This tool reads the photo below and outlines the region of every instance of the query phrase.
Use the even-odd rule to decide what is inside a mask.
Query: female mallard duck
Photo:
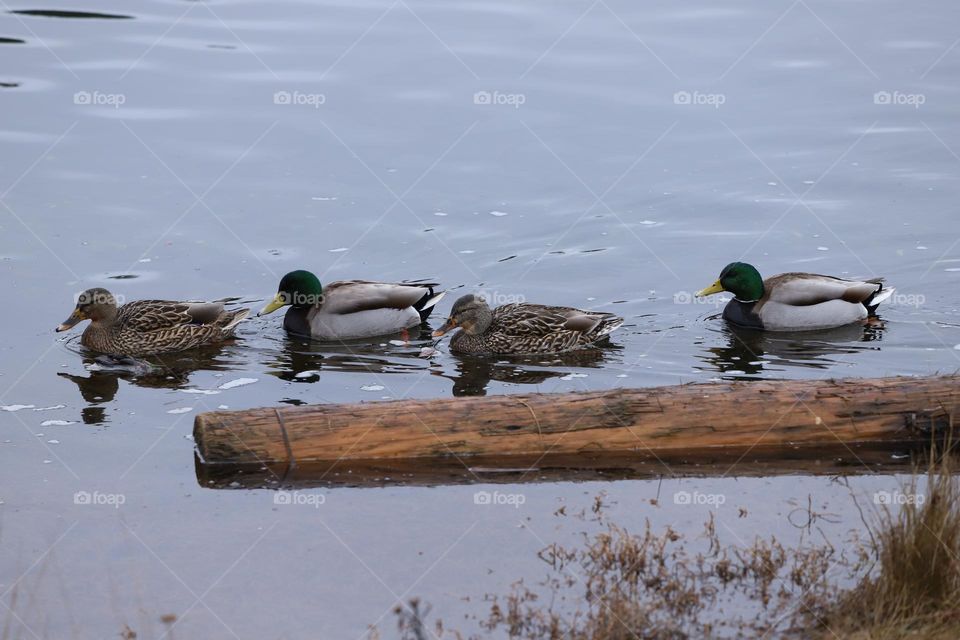
[[[81,293],[72,314],[56,328],[57,332],[66,331],[87,318],[92,321],[82,334],[81,343],[92,350],[110,355],[139,357],[184,350],[221,341],[232,336],[236,327],[249,313],[249,309],[226,310],[221,302],[181,302],[161,300],[143,300],[131,302],[118,307],[114,296],[104,288],[94,288]]]
[[[432,336],[439,337],[457,326],[461,329],[450,340],[450,350],[470,354],[556,354],[591,346],[622,325],[623,319],[610,313],[578,310],[574,308],[521,303],[503,305],[491,310],[486,301],[481,297],[469,293],[456,301],[447,320]]]
[[[266,315],[284,306],[290,306],[284,318],[284,328],[290,332],[329,341],[366,338],[405,331],[424,322],[444,293],[434,294],[435,283],[416,282],[397,284],[353,280],[332,282],[323,288],[317,277],[309,271],[299,270],[286,274],[281,280],[275,298],[260,311],[259,315]]]
[[[733,324],[750,328],[778,331],[812,330],[832,328],[864,320],[874,313],[878,305],[891,296],[896,289],[883,287],[882,278],[859,281],[807,273],[786,273],[762,279],[757,269],[748,263],[735,262],[726,266],[714,284],[698,292],[696,296],[705,296],[724,291],[732,293],[736,297],[725,306],[723,317]]]

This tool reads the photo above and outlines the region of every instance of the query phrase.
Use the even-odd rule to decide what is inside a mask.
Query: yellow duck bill
[[[719,279],[711,285],[699,291],[695,295],[698,297],[703,297],[724,291],[723,285]]]
[[[286,300],[282,294],[278,293],[270,302],[259,311],[257,315],[261,316],[269,314],[281,308],[287,304]]]

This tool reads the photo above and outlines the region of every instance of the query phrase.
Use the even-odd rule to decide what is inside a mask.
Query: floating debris
[[[448,213],[444,212],[435,212],[433,215],[440,217],[445,217],[449,215]]]
[[[339,247],[341,248],[330,249],[329,252],[334,253],[339,253],[349,251],[349,247]]]
[[[817,249],[819,251],[828,251],[829,249],[828,247],[824,246],[818,246]]]
[[[227,382],[219,386],[219,389],[230,389],[251,384],[258,382],[258,378],[240,378]]]
[[[55,439],[51,439],[46,441],[49,444],[60,444],[60,441]]]
[[[52,419],[41,422],[40,427],[56,426],[65,426],[76,423],[75,421],[61,420]]]
[[[308,370],[297,373],[294,377],[298,379],[308,378],[321,375],[319,370]]]
[[[585,378],[589,375],[581,373],[572,373],[561,377],[560,380],[564,380],[567,381],[571,380],[575,378]]]
[[[181,414],[189,412],[193,410],[193,407],[183,407],[179,408],[173,409],[167,411],[168,414]]]
[[[180,392],[190,394],[213,395],[221,393],[217,390],[199,389],[179,389]]]
[[[314,197],[311,197],[311,200],[318,201],[333,201],[337,200],[337,197],[327,197],[318,196]]]
[[[489,214],[496,217],[503,217],[509,215],[507,212],[499,211],[493,210],[495,211],[490,211]]]
[[[10,412],[14,412],[19,411],[25,409],[34,409],[36,405],[26,405],[14,404],[12,405],[6,405],[0,406],[0,410]]]
[[[366,391],[382,391],[385,387],[382,385],[365,385],[360,387],[361,390]]]

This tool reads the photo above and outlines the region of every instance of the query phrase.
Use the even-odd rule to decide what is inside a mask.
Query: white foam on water
[[[225,383],[220,385],[218,389],[230,389],[251,384],[258,382],[258,378],[239,378]]]
[[[19,411],[25,409],[31,409],[35,408],[35,405],[25,405],[16,404],[12,405],[6,405],[0,406],[0,410],[4,411],[11,412]]]

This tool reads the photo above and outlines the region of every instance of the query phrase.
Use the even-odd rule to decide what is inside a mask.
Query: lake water
[[[583,525],[553,516],[558,506],[585,507],[605,489],[623,526],[698,528],[710,509],[663,500],[681,487],[727,495],[719,529],[731,544],[760,534],[797,535],[787,515],[812,495],[843,518],[826,529],[838,544],[861,524],[850,515],[850,491],[823,476],[680,478],[610,482],[547,482],[496,487],[526,497],[521,508],[474,505],[476,486],[309,489],[313,504],[276,505],[273,490],[213,490],[197,485],[190,435],[194,415],[214,408],[633,387],[728,379],[812,378],[953,372],[960,361],[960,206],[958,5],[944,1],[920,9],[909,4],[536,2],[99,2],[68,6],[10,2],[1,15],[0,295],[6,302],[0,351],[0,406],[0,427],[0,601],[13,638],[111,637],[128,624],[146,638],[162,636],[161,614],[180,617],[170,637],[360,638],[371,623],[392,632],[391,607],[400,599],[421,595],[451,625],[487,611],[482,595],[546,571],[535,552],[550,542],[572,540]],[[417,357],[426,340],[331,347],[285,337],[278,314],[245,322],[232,344],[157,361],[154,371],[114,371],[82,353],[77,336],[52,333],[84,288],[102,285],[127,298],[232,298],[257,308],[275,292],[280,275],[295,268],[310,268],[324,280],[434,278],[451,291],[438,316],[462,293],[481,290],[498,302],[521,300],[613,311],[627,318],[609,347],[568,362],[469,360],[441,351],[430,359]],[[855,277],[885,276],[899,294],[881,309],[882,327],[779,337],[736,336],[719,321],[720,300],[691,298],[736,258],[756,264],[765,275],[798,269]],[[851,483],[861,493],[897,487],[901,477],[868,472]],[[101,504],[76,504],[77,491]]]

